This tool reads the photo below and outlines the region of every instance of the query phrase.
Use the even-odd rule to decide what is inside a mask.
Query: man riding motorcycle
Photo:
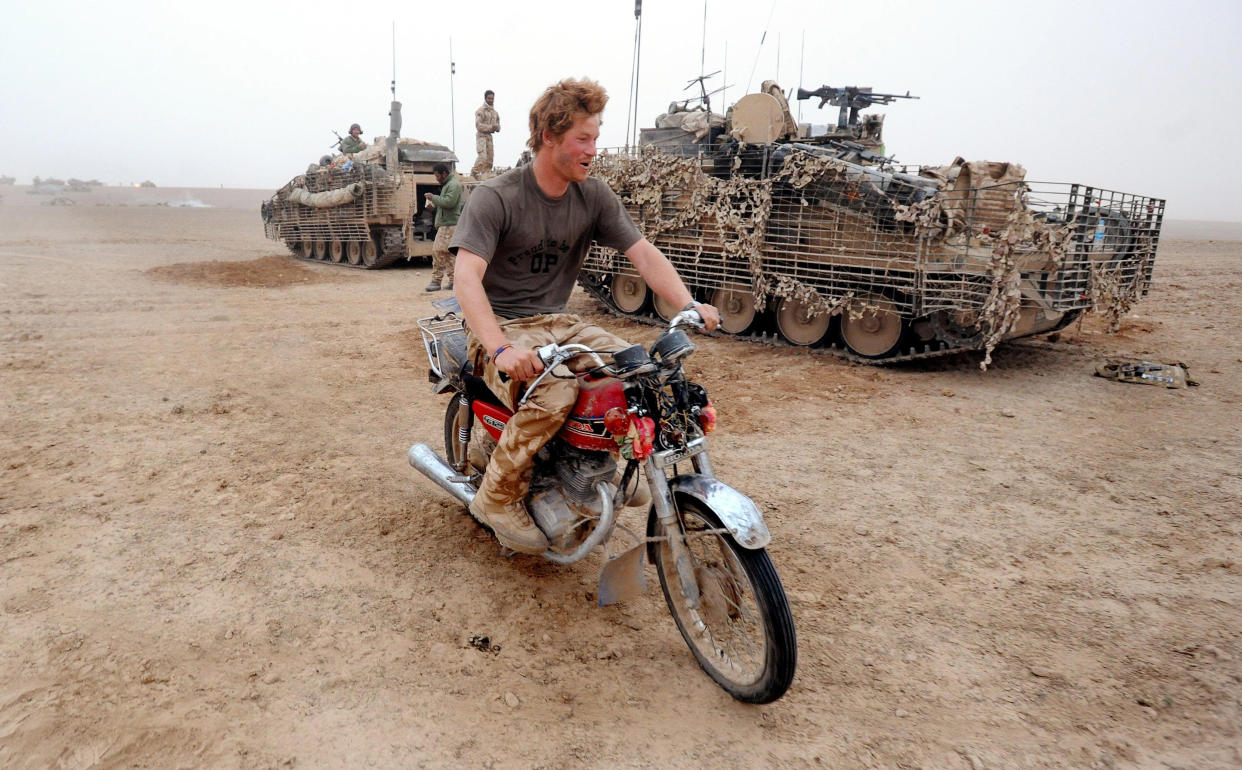
[[[566,79],[547,88],[531,109],[529,146],[534,152],[533,162],[481,184],[472,193],[449,248],[455,255],[455,293],[468,326],[469,354],[475,372],[515,414],[504,429],[470,509],[475,516],[492,528],[501,544],[515,551],[536,554],[546,551],[549,541],[534,523],[524,505],[535,455],[557,432],[577,400],[577,379],[546,377],[521,402],[526,384],[544,370],[535,348],[550,343],[580,343],[598,350],[620,350],[630,344],[564,310],[593,240],[624,253],[647,284],[660,297],[678,308],[696,307],[709,331],[719,326],[719,313],[713,306],[697,303],[666,256],[641,235],[615,193],[601,180],[588,177],[608,96],[602,86],[591,80]]]

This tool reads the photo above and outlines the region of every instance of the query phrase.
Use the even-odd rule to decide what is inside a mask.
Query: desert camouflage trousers
[[[491,133],[476,133],[476,150],[477,156],[470,175],[475,176],[482,171],[490,170],[493,166],[493,141]]]
[[[438,227],[433,245],[432,268],[432,281],[452,283],[454,274],[454,267],[455,259],[449,250],[449,246],[455,231],[455,225]]]
[[[491,390],[515,413],[505,427],[488,465],[478,492],[479,502],[485,509],[523,501],[528,492],[535,455],[559,430],[576,403],[578,392],[578,381],[570,376],[570,372],[587,370],[595,364],[589,357],[583,356],[557,368],[537,386],[523,406],[516,408],[526,385],[513,380],[501,381],[499,372],[493,364],[491,354],[473,334],[468,334],[469,355],[477,375],[482,376]],[[628,342],[571,314],[542,314],[536,316],[506,321],[497,319],[510,343],[532,349],[554,342],[559,344],[578,343],[599,351],[616,351],[629,346]]]

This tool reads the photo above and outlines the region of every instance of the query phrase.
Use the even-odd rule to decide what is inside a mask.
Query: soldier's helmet
[[[355,123],[350,126],[349,133],[353,133],[356,129],[360,134],[362,131],[360,124]]]

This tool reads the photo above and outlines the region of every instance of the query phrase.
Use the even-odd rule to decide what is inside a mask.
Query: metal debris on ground
[[[1094,375],[1123,382],[1161,386],[1172,389],[1178,389],[1196,386],[1200,384],[1190,377],[1188,366],[1184,363],[1161,363],[1145,361],[1129,361],[1109,359],[1097,366]]]
[[[484,635],[472,635],[467,642],[468,646],[472,647],[482,652],[497,653],[501,651],[501,645],[493,645],[489,637]]]

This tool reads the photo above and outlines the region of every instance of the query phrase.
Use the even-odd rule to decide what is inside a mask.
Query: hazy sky
[[[351,122],[361,122],[367,139],[387,132],[395,21],[397,98],[404,104],[404,135],[454,145],[465,169],[474,161],[473,114],[486,88],[495,90],[503,129],[496,137],[497,165],[513,165],[526,140],[528,107],[547,84],[566,76],[593,76],[610,90],[601,145],[624,144],[635,26],[632,0],[587,0],[575,3],[477,2],[233,2],[0,2],[0,128],[0,171],[28,184],[32,176],[96,178],[112,185],[150,179],[162,186],[220,186],[276,189],[319,157]],[[1036,2],[956,1],[708,0],[705,47],[703,0],[645,0],[637,120],[648,126],[700,71],[701,59],[731,103],[769,77],[785,88],[858,85],[921,97],[884,107],[887,150],[902,162],[943,164],[955,158],[1020,161],[1033,181],[1072,181],[1168,199],[1168,217],[1242,221],[1242,3],[1237,0]],[[835,108],[801,102],[802,122],[834,122]],[[450,38],[457,75],[449,81]]]

